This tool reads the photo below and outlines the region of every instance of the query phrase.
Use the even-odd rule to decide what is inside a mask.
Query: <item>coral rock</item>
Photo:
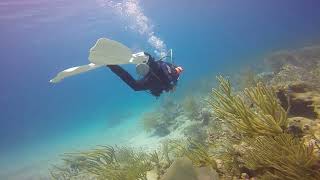
[[[176,160],[175,160],[161,179],[162,180],[219,180],[219,176],[217,172],[214,170],[208,167],[193,168],[192,161],[187,158],[181,158]]]
[[[173,163],[161,179],[162,180],[198,180],[197,175],[197,174],[194,168],[193,169],[192,161],[186,158],[180,158],[173,162]]]
[[[271,54],[270,56],[266,58],[265,62],[270,65],[274,72],[279,72],[282,66],[286,64],[290,64],[295,66],[302,67],[306,69],[309,69],[315,66],[316,66],[319,61],[320,57],[320,47],[318,46],[314,46],[312,47],[307,47],[295,50],[287,51],[282,51]]]
[[[194,169],[196,170],[198,176],[198,180],[219,180],[219,176],[217,172],[214,170],[208,167],[202,167]]]
[[[283,88],[279,88],[277,92],[277,95],[280,101],[282,106],[286,109],[290,106],[289,113],[290,116],[298,116],[305,117],[313,119],[317,118],[320,114],[320,93],[319,91],[315,91],[311,85],[306,83],[296,83]]]

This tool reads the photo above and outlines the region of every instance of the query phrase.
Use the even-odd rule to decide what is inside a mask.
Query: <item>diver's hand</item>
[[[130,60],[128,61],[133,64],[147,63],[149,59],[149,56],[145,55],[145,54],[144,52],[140,52],[138,53],[132,54],[132,56]]]

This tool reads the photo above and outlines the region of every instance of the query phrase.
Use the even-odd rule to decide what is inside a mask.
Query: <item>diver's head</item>
[[[175,68],[176,74],[180,75],[183,71],[183,68],[180,66],[178,66]]]

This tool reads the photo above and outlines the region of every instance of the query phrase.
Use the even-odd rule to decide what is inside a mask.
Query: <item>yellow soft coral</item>
[[[273,135],[282,133],[288,124],[286,111],[280,105],[273,90],[268,88],[260,82],[256,87],[245,89],[244,93],[245,97],[250,101],[246,102],[244,98],[239,95],[235,95],[232,91],[231,84],[229,80],[225,79],[221,76],[217,77],[220,84],[218,89],[213,89],[209,102],[212,106],[216,115],[221,119],[225,121],[231,128],[240,134],[251,135]]]
[[[304,142],[299,139],[295,138],[289,134],[281,134],[274,137],[261,136],[256,138],[250,138],[246,140],[248,147],[243,158],[245,163],[248,168],[256,170],[259,169],[265,172],[264,177],[270,177],[281,180],[290,179],[292,180],[305,179],[313,180],[320,179],[320,173],[317,169],[313,169],[317,162],[318,158],[314,153],[314,147],[305,145]]]

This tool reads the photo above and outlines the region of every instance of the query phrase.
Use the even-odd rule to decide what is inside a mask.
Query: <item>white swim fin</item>
[[[73,67],[65,70],[57,74],[56,77],[49,81],[52,83],[56,83],[67,77],[75,75],[95,69],[107,65],[111,65],[132,64],[136,64],[145,63],[148,61],[149,57],[142,52],[137,53],[133,54],[129,48],[122,44],[116,41],[111,40],[106,38],[99,38],[96,43],[90,50],[89,58],[90,64],[81,66]]]
[[[69,68],[65,70],[58,73],[54,78],[49,81],[52,83],[57,83],[61,81],[63,79],[67,77],[72,76],[85,72],[98,68],[104,65],[98,65],[91,63],[87,65],[78,66]]]
[[[89,60],[92,63],[99,65],[110,65],[131,64],[137,64],[141,63],[147,59],[144,58],[139,58],[135,57],[140,53],[134,54],[133,55],[131,51],[129,48],[122,44],[116,41],[111,40],[106,38],[102,38],[98,39],[95,45],[90,49]]]

